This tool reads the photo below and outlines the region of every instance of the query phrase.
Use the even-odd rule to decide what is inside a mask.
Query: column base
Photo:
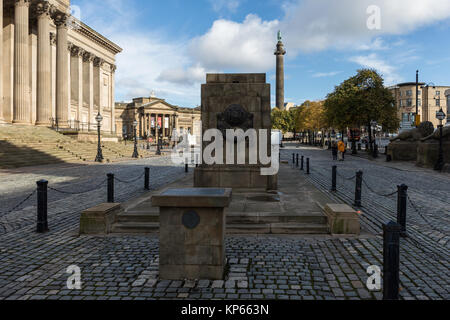
[[[34,124],[31,122],[20,120],[13,120],[12,123],[13,124],[24,125],[31,126]]]
[[[46,126],[51,126],[51,123],[50,122],[38,121],[40,122],[36,121],[34,125],[37,126],[45,127]]]

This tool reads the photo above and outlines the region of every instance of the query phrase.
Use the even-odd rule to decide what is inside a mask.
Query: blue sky
[[[420,69],[420,81],[450,86],[450,0],[444,0],[277,0],[164,0],[71,0],[72,5],[80,7],[81,20],[122,47],[124,51],[117,56],[116,89],[116,101],[128,101],[137,96],[149,96],[153,89],[157,96],[179,106],[194,107],[200,104],[200,85],[205,82],[205,73],[210,72],[265,72],[274,96],[274,85],[276,32],[281,29],[287,53],[285,68],[286,75],[285,92],[286,102],[302,103],[305,99],[312,100],[322,99],[339,83],[356,73],[357,68],[370,67],[377,69],[384,77],[387,85],[415,80],[415,70]]]

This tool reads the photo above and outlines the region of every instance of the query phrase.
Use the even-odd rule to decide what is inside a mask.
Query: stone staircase
[[[315,213],[300,215],[296,215],[272,213],[263,213],[255,212],[249,213],[229,212],[227,208],[226,221],[226,230],[227,234],[325,234],[329,233],[326,216],[321,213]],[[151,207],[149,201],[136,208],[128,210],[117,215],[112,230],[113,233],[133,234],[150,234],[159,232],[159,209]]]
[[[9,125],[0,125],[0,169],[7,169],[32,166],[67,163],[75,163],[94,162],[97,152],[97,143],[91,142],[83,142],[64,135],[45,127]],[[125,145],[123,142],[118,143],[110,142],[102,142],[102,150],[105,162],[113,162],[126,160],[130,160],[133,153],[134,146],[129,143]],[[145,150],[139,150],[140,158],[154,156],[152,152]]]
[[[293,175],[287,166],[283,166],[279,175],[280,193],[233,192],[231,206],[225,209],[226,215],[226,234],[329,234],[328,220],[324,212],[324,206],[331,201],[321,192],[299,175]],[[112,233],[123,234],[149,234],[159,232],[159,208],[151,206],[151,196],[160,192],[153,191],[122,205],[124,210],[116,216],[112,229]],[[173,188],[184,188],[192,186],[192,176],[189,175],[169,186]]]

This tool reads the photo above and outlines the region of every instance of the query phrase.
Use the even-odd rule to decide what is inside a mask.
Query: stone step
[[[328,226],[325,224],[301,223],[272,223],[270,224],[232,224],[226,226],[226,233],[229,234],[328,234]],[[159,233],[159,222],[150,222],[130,221],[128,222],[115,222],[112,228],[112,233],[139,234]]]
[[[146,212],[130,211],[132,212],[125,212],[120,214],[116,216],[116,220],[118,223],[127,222],[136,222],[136,223],[140,222],[159,223],[159,212],[150,213]]]
[[[272,223],[270,224],[236,224],[228,225],[226,230],[227,234],[325,234],[329,233],[328,231],[328,227],[326,224],[298,223]]]
[[[133,234],[141,234],[158,233],[159,229],[159,223],[151,222],[122,222],[118,223],[114,223],[112,227],[112,233]]]
[[[280,223],[304,223],[327,224],[327,218],[323,213],[311,214],[306,215],[304,214],[300,215],[272,213],[245,213],[233,212],[231,213],[227,213],[226,219],[228,224],[257,224]]]

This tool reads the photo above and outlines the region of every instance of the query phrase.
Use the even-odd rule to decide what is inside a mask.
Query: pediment
[[[176,107],[164,101],[155,101],[141,106],[141,108],[143,108],[146,110],[152,110],[171,111],[175,111],[177,110]]]

